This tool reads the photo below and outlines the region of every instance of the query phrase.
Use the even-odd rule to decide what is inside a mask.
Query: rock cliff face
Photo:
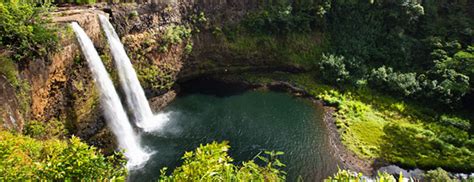
[[[154,4],[129,4],[113,5],[99,4],[92,7],[82,7],[60,8],[52,14],[54,22],[60,26],[60,50],[43,59],[30,60],[27,66],[19,70],[21,79],[28,83],[30,90],[25,98],[19,98],[18,94],[5,78],[0,77],[0,120],[3,124],[3,128],[20,131],[31,120],[46,122],[55,119],[65,122],[71,134],[81,137],[91,144],[103,148],[114,148],[113,140],[107,128],[102,116],[97,92],[87,64],[83,57],[74,34],[67,25],[73,21],[78,22],[90,36],[113,80],[117,80],[117,76],[97,14],[105,14],[109,16],[125,46],[143,85],[156,110],[163,107],[174,98],[175,94],[173,87],[178,78],[193,75],[203,74],[217,70],[226,70],[233,66],[244,66],[253,63],[234,55],[221,45],[223,41],[213,36],[211,27],[218,27],[222,25],[239,21],[247,11],[257,8],[263,4],[235,0],[227,1],[194,1],[180,0]],[[22,100],[29,105],[29,109],[21,111],[19,104]],[[269,63],[263,61],[257,64],[263,65]]]
[[[15,94],[14,88],[10,86],[7,80],[0,78],[0,82],[2,86],[0,90],[0,101],[5,104],[1,107],[3,124],[4,128],[22,131],[23,127],[31,120],[35,120],[43,122],[49,122],[50,120],[57,119],[65,123],[70,132],[69,134],[73,134],[87,140],[91,143],[104,147],[106,143],[110,143],[109,135],[101,115],[98,99],[98,94],[96,90],[88,67],[86,62],[82,57],[80,48],[72,31],[68,26],[70,22],[75,21],[79,23],[91,38],[101,54],[107,56],[105,39],[102,34],[97,14],[106,14],[102,11],[87,9],[60,9],[53,13],[53,21],[61,28],[60,35],[59,51],[51,54],[46,58],[42,59],[30,60],[26,66],[18,70],[21,80],[27,83],[29,90],[26,98],[19,98],[18,93]],[[26,102],[29,106],[26,112],[21,113],[18,104],[20,102]],[[110,59],[103,59],[110,69],[112,67]]]
[[[20,131],[23,127],[24,123],[24,118],[21,112],[19,101],[15,92],[14,88],[3,75],[0,75],[0,104],[1,102],[0,109],[0,124],[2,124],[4,128],[12,130]]]

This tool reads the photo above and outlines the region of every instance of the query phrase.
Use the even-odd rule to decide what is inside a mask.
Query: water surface
[[[249,160],[255,157],[260,151],[269,150],[282,151],[286,153],[279,159],[288,166],[284,170],[288,172],[288,181],[294,181],[300,177],[307,181],[320,181],[337,170],[337,163],[331,153],[324,123],[322,121],[323,109],[306,99],[296,98],[289,94],[264,91],[247,91],[233,95],[219,96],[211,94],[194,93],[179,97],[168,106],[164,111],[172,111],[171,120],[163,133],[142,134],[142,144],[150,150],[156,151],[143,169],[131,171],[130,181],[149,181],[156,180],[162,167],[168,166],[172,169],[181,163],[180,159],[184,152],[193,150],[202,143],[209,143],[213,141],[229,141],[231,148],[229,154],[238,162]]]

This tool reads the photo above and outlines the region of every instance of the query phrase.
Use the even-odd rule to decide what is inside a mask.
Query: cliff
[[[93,145],[103,148],[114,148],[113,141],[102,116],[97,92],[87,64],[83,57],[73,32],[69,27],[70,22],[77,21],[91,38],[113,80],[118,84],[117,77],[104,35],[101,29],[97,14],[104,14],[109,16],[123,42],[154,109],[159,110],[175,97],[175,82],[205,74],[236,71],[241,70],[274,68],[282,65],[271,59],[252,54],[243,55],[236,53],[228,42],[215,34],[215,30],[226,25],[237,23],[247,12],[258,8],[264,4],[236,1],[177,1],[173,2],[150,4],[118,4],[114,5],[100,4],[89,6],[61,7],[51,13],[55,25],[59,27],[59,51],[49,54],[47,58],[30,60],[27,65],[18,69],[20,79],[28,86],[23,95],[5,79],[0,76],[0,100],[4,104],[0,106],[3,129],[15,130],[21,132],[29,121],[37,121],[47,123],[53,120],[58,120],[64,123],[70,135],[76,135]],[[27,105],[22,109],[21,104]]]

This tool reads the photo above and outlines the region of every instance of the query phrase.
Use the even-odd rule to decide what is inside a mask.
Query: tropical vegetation
[[[352,152],[365,160],[379,160],[404,167],[430,169],[425,176],[426,181],[448,181],[453,180],[445,170],[471,173],[474,169],[474,117],[472,103],[474,100],[474,2],[465,0],[455,1],[375,0],[365,1],[343,0],[313,0],[291,1],[276,0],[269,5],[247,13],[242,21],[210,28],[214,36],[222,40],[222,47],[243,58],[269,60],[300,70],[299,74],[279,73],[247,73],[236,76],[241,80],[260,84],[275,81],[285,81],[303,89],[313,97],[338,110],[334,114],[337,129],[343,144]],[[97,149],[84,143],[78,138],[69,134],[62,120],[52,120],[46,124],[31,119],[22,132],[0,131],[0,180],[35,180],[50,179],[54,180],[107,179],[125,180],[127,173],[123,156],[119,153],[107,157]],[[95,0],[47,1],[29,1],[12,0],[0,2],[0,74],[22,95],[29,91],[28,84],[21,80],[19,72],[32,60],[47,60],[47,55],[57,50],[59,38],[58,29],[48,17],[48,12],[54,8],[53,4],[69,3],[76,4],[93,4]],[[188,181],[192,180],[217,181],[285,181],[285,173],[281,170],[284,165],[276,158],[281,152],[265,152],[255,159],[237,165],[228,154],[229,146],[226,142],[203,145],[194,151],[185,153],[182,165],[170,171],[164,168],[159,181]],[[139,80],[152,89],[171,89],[176,78],[169,76],[173,69],[165,70],[149,65],[143,53],[135,53],[131,56],[136,61],[142,61],[138,65]],[[192,52],[192,33],[199,32],[192,26],[173,25],[166,29],[157,53],[164,53],[177,44],[186,43],[185,50],[187,54]],[[362,181],[362,175],[341,169],[327,181]],[[137,51],[153,51],[146,48],[153,44],[155,34],[151,31],[149,41],[130,49]],[[379,181],[396,181],[400,179],[381,172],[375,179]],[[191,21],[205,21],[204,15],[198,14]],[[28,111],[28,102],[21,106],[24,113]],[[133,12],[129,16],[136,17],[139,13]]]

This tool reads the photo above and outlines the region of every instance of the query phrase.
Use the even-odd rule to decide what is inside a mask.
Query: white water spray
[[[161,129],[169,119],[169,114],[163,113],[155,115],[153,114],[146,97],[143,89],[141,86],[135,71],[129,58],[120,39],[106,16],[98,15],[103,28],[108,40],[111,52],[115,61],[116,68],[117,68],[121,84],[126,96],[126,100],[129,106],[133,111],[134,116],[136,120],[136,125],[142,129],[147,132],[153,131]]]
[[[120,99],[106,70],[91,40],[80,26],[75,21],[71,24],[75,33],[83,53],[87,61],[96,85],[99,88],[101,105],[104,111],[104,114],[108,124],[112,131],[116,136],[119,143],[119,147],[125,150],[125,155],[128,159],[127,167],[131,168],[139,166],[148,160],[149,156],[140,146],[136,134],[135,134],[121,103]]]

